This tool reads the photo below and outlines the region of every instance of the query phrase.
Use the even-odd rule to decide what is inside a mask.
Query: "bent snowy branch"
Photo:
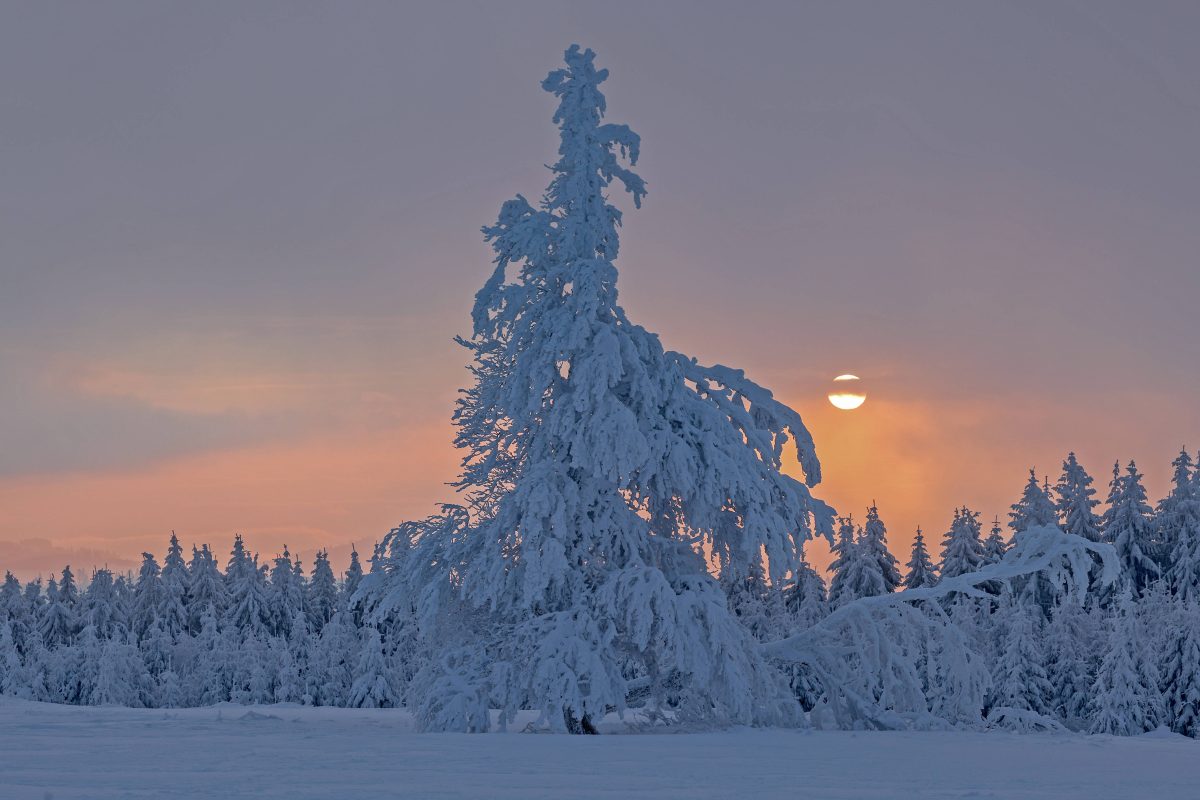
[[[765,655],[775,661],[798,664],[809,670],[824,689],[822,711],[831,714],[834,726],[849,728],[878,728],[939,727],[948,724],[980,725],[991,678],[980,653],[951,615],[955,605],[970,607],[974,600],[992,601],[998,587],[1037,573],[1082,600],[1090,583],[1113,584],[1119,576],[1119,564],[1113,547],[1061,532],[1056,526],[1042,526],[1023,531],[1002,561],[979,570],[948,579],[935,586],[854,600],[804,632],[762,646]]]

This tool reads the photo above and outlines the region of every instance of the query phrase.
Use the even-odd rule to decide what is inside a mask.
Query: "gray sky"
[[[265,551],[369,542],[394,522],[450,497],[449,403],[467,374],[451,336],[466,331],[471,297],[490,271],[479,229],[513,193],[539,194],[555,149],[551,99],[537,85],[571,41],[592,47],[607,68],[610,117],[642,134],[646,208],[627,214],[620,264],[623,301],[634,320],[661,334],[667,347],[746,369],[806,416],[826,464],[824,495],[849,512],[876,498],[901,552],[918,522],[940,533],[958,502],[1003,514],[1031,465],[1052,475],[1072,447],[1104,486],[1112,459],[1137,457],[1157,493],[1179,445],[1200,446],[1200,157],[1200,3],[1044,2],[611,3],[9,3],[0,8],[0,498],[0,560],[39,570],[86,549],[120,563],[178,528],[185,539],[210,540],[221,550],[236,529]],[[823,399],[828,379],[845,371],[864,376],[872,396],[859,412],[834,412]]]

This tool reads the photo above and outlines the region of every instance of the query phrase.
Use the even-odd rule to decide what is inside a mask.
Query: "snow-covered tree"
[[[1028,480],[1023,490],[1021,498],[1011,507],[1009,526],[1013,531],[1015,537],[1028,528],[1058,524],[1058,513],[1044,486],[1037,481],[1035,469],[1031,468]]]
[[[1160,722],[1158,712],[1161,703],[1157,683],[1150,675],[1149,660],[1155,655],[1144,650],[1139,641],[1133,601],[1127,591],[1119,601],[1110,621],[1107,648],[1098,670],[1093,687],[1090,732],[1117,735],[1135,735],[1155,728]]]
[[[473,337],[463,342],[475,357],[476,384],[463,395],[456,412],[457,442],[467,453],[459,486],[467,492],[469,517],[452,510],[422,525],[407,574],[398,576],[420,597],[423,624],[445,647],[418,700],[425,727],[465,729],[487,716],[472,707],[535,708],[551,728],[581,731],[608,708],[624,709],[631,677],[650,686],[648,697],[686,707],[688,713],[726,722],[794,721],[797,707],[778,673],[757,653],[705,565],[702,549],[717,563],[746,573],[758,561],[773,584],[796,569],[800,547],[816,530],[828,531],[833,513],[781,469],[785,445],[793,445],[808,486],[821,477],[810,437],[797,414],[733,368],[700,366],[695,360],[663,349],[657,337],[631,322],[616,301],[619,211],[609,201],[609,189],[625,188],[640,205],[646,185],[632,170],[640,140],[627,126],[603,123],[605,70],[595,68],[593,53],[573,45],[542,87],[558,98],[559,158],[539,208],[519,196],[503,205],[498,222],[483,231],[496,253],[496,270],[476,297]],[[472,614],[488,618],[477,627],[462,624]]]
[[[73,640],[77,629],[77,619],[72,604],[66,603],[60,594],[58,583],[52,578],[47,582],[46,601],[41,610],[38,627],[43,642],[49,649],[70,644]],[[63,571],[69,574],[69,568]]]
[[[79,590],[72,572],[69,565],[66,565],[61,572],[61,579],[58,584],[58,598],[61,603],[69,609],[74,611],[78,604],[80,595]]]
[[[194,643],[195,661],[191,670],[188,695],[195,705],[211,705],[229,699],[231,653],[225,649],[229,637],[222,637],[218,629],[218,622],[215,610],[211,604],[206,604],[199,620],[199,629]]]
[[[0,695],[6,695],[33,699],[31,681],[13,634],[12,620],[0,618]]]
[[[26,606],[30,612],[36,614],[40,609],[44,602],[42,587],[42,579],[39,577],[28,582],[24,588],[23,593],[26,602]]]
[[[183,548],[173,530],[160,575],[163,594],[163,600],[160,608],[158,621],[173,638],[179,637],[182,632],[188,629],[189,622],[187,608],[189,578],[187,564],[183,556]]]
[[[800,564],[797,571],[782,592],[781,620],[776,624],[773,639],[784,638],[810,628],[830,614],[825,581],[807,561],[802,550]],[[810,711],[820,697],[820,689],[806,665],[791,662],[776,664],[782,669],[795,696],[805,711]]]
[[[809,563],[802,552],[801,559],[795,574],[785,587],[783,593],[784,610],[788,616],[791,630],[784,632],[788,635],[808,627],[826,616],[829,610],[826,584],[823,578]]]
[[[340,706],[347,705],[355,675],[360,647],[360,638],[352,616],[346,611],[338,611],[321,630],[319,637],[312,650],[307,687],[307,693],[316,705]]]
[[[766,583],[764,573],[759,565],[752,564],[749,573],[745,575],[739,575],[731,570],[726,571],[721,577],[722,587],[727,596],[730,609],[738,619],[751,633],[757,640],[764,641],[774,638],[775,628],[779,621],[778,617],[782,609],[782,596],[777,590]]]
[[[143,664],[136,646],[132,644],[122,635],[104,642],[101,648],[93,682],[84,702],[89,705],[117,705],[131,707],[143,707],[148,697],[153,697],[153,683]]]
[[[1175,599],[1176,611],[1171,617],[1166,646],[1166,660],[1162,684],[1167,718],[1172,730],[1193,738],[1200,738],[1200,606],[1193,600],[1185,600],[1177,595]]]
[[[316,554],[311,578],[308,583],[306,604],[309,616],[309,627],[318,634],[338,610],[338,589],[335,577],[329,562],[327,550],[319,550]]]
[[[348,568],[344,575],[342,585],[343,596],[348,598],[354,596],[358,589],[364,575],[363,571],[357,550],[352,548],[350,556],[350,560]]]
[[[1078,535],[1093,541],[1102,541],[1100,520],[1093,510],[1100,502],[1093,498],[1097,491],[1092,487],[1093,479],[1077,460],[1074,452],[1070,452],[1063,464],[1063,473],[1055,487],[1057,498],[1056,508],[1063,528],[1066,533]]]
[[[86,592],[81,601],[81,621],[83,625],[93,627],[100,638],[106,639],[114,637],[117,627],[123,627],[123,623],[117,603],[115,586],[111,571],[103,569],[94,572]]]
[[[956,510],[952,524],[943,541],[939,571],[941,578],[955,577],[973,572],[983,565],[984,555],[982,543],[980,539],[981,529],[978,512],[973,512],[965,506]]]
[[[0,585],[0,618],[6,619],[13,615],[13,609],[23,603],[23,599],[20,582],[11,571],[6,571],[4,581]]]
[[[875,502],[868,509],[861,539],[861,545],[866,558],[875,560],[878,565],[878,571],[882,579],[884,593],[894,592],[901,583],[902,579],[898,567],[898,561],[888,548],[885,525],[879,515]]]
[[[857,558],[857,550],[856,530],[852,517],[839,517],[836,540],[830,549],[834,557],[830,565],[831,577],[828,594],[828,601],[831,608],[836,608],[856,598],[852,585],[855,569],[854,565]]]
[[[1146,492],[1134,462],[1130,461],[1123,476],[1118,467],[1115,463],[1108,501],[1108,507],[1103,518],[1103,531],[1105,540],[1113,544],[1124,568],[1135,594],[1141,594],[1149,584],[1160,576],[1162,570],[1151,554],[1156,550],[1150,518],[1151,509],[1146,501]]]
[[[937,580],[936,571],[927,549],[922,530],[918,527],[915,535],[910,558],[906,565],[908,571],[905,576],[903,583],[904,589],[914,589],[936,585]]]
[[[304,611],[305,588],[302,574],[298,574],[298,564],[294,563],[285,543],[282,553],[273,560],[267,595],[271,624],[271,630],[274,635],[285,636],[289,635],[291,623],[296,614]]]
[[[998,515],[993,521],[989,534],[983,542],[983,564],[1000,563],[1009,545],[1004,538]]]
[[[1051,622],[1046,626],[1045,633],[1048,662],[1047,671],[1052,689],[1051,710],[1069,729],[1078,730],[1086,727],[1093,680],[1099,662],[1098,655],[1100,642],[1095,632],[1091,615],[1074,596],[1055,608]]]
[[[863,529],[854,525],[852,518],[839,518],[838,536],[833,551],[836,557],[831,566],[834,573],[830,586],[829,600],[831,607],[836,608],[857,598],[888,593],[879,557],[873,549],[873,544],[869,542]]]
[[[871,545],[863,528],[858,528],[856,546],[850,572],[850,591],[854,597],[866,597],[889,593],[887,589],[887,582],[879,559],[871,549]]]
[[[147,679],[143,683],[140,693],[142,701],[147,707],[176,707],[187,704],[178,668],[185,670],[193,666],[190,660],[194,655],[192,641],[168,630],[162,620],[155,622],[136,645]]]
[[[1035,615],[1027,605],[1014,600],[1011,594],[1005,594],[1007,600],[999,606],[1006,625],[999,660],[995,668],[996,700],[998,706],[1028,711],[1044,716],[1050,712],[1053,699],[1053,689],[1045,668],[1046,656],[1043,646],[1040,615]]]
[[[223,577],[208,545],[204,544],[199,551],[193,546],[193,553],[188,572],[188,612],[189,628],[193,634],[198,634],[201,629],[204,615],[210,613],[218,617],[224,613],[228,600],[228,591]]]
[[[226,615],[227,626],[241,632],[244,636],[265,639],[272,627],[272,614],[263,576],[256,559],[247,552],[241,536],[237,534],[224,578],[228,588],[228,603]]]
[[[131,616],[131,628],[140,641],[159,620],[164,617],[167,597],[161,581],[160,569],[153,554],[145,551],[142,555],[143,559],[134,589],[135,601]]]
[[[1168,495],[1159,502],[1154,515],[1155,536],[1163,552],[1168,553],[1166,575],[1168,585],[1172,593],[1188,602],[1200,600],[1200,491],[1190,455],[1184,448],[1173,462],[1172,486]]]
[[[363,629],[360,656],[354,672],[354,679],[347,702],[348,707],[361,708],[386,708],[399,706],[401,702],[401,695],[394,684],[394,670],[387,662],[382,638],[374,627],[370,626]]]

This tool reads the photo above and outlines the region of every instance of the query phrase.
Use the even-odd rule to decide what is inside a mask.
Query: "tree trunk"
[[[592,723],[589,716],[585,715],[579,719],[575,718],[569,709],[564,708],[563,712],[567,730],[571,734],[598,735],[599,732]]]

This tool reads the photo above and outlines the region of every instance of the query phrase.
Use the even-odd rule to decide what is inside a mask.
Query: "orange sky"
[[[390,415],[365,419],[326,433],[160,460],[135,469],[106,469],[0,479],[0,564],[25,578],[70,564],[81,575],[97,564],[120,569],[135,567],[140,551],[148,549],[160,557],[171,529],[187,544],[207,542],[223,555],[235,531],[243,532],[250,546],[270,558],[285,544],[309,565],[316,548],[329,548],[336,564],[344,564],[352,541],[363,554],[393,523],[432,512],[435,502],[454,499],[448,482],[458,467],[449,424],[432,420],[409,427],[396,426]],[[956,505],[966,503],[986,515],[1003,514],[1019,492],[1027,465],[1026,442],[1011,431],[1031,425],[1029,410],[1006,408],[1005,401],[938,400],[890,393],[887,380],[874,380],[869,401],[856,411],[837,411],[823,399],[822,386],[780,394],[799,408],[816,439],[826,479],[816,492],[842,512],[862,518],[866,504],[875,499],[889,528],[891,546],[904,562],[915,525],[921,524],[934,541],[942,534]],[[1122,400],[1115,397],[1093,408],[1068,412],[1048,404],[1033,419],[1053,439],[1085,438],[1102,430]],[[1144,466],[1155,492],[1163,489],[1171,450],[1164,449],[1158,461]],[[170,403],[171,381],[152,387],[142,377],[133,382],[146,396]],[[1106,460],[1080,449],[1103,494]],[[244,382],[230,381],[244,404],[268,403],[275,389],[244,397]],[[823,565],[829,557],[823,543],[812,547],[813,562]],[[1036,465],[1054,477],[1058,465],[1046,455]],[[196,404],[228,406],[211,395]]]

